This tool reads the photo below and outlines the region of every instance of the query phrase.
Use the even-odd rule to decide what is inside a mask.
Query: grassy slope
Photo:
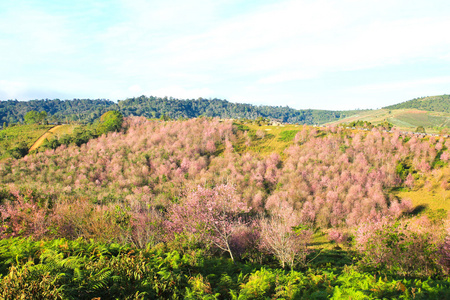
[[[71,134],[76,126],[74,125],[59,125],[52,128],[46,132],[38,139],[35,142],[30,148],[30,151],[34,150],[40,147],[45,140],[45,139],[49,139],[49,140],[53,137],[60,137],[64,134]]]
[[[246,123],[241,125],[248,133],[249,138],[244,137],[235,143],[235,150],[242,153],[248,151],[260,154],[264,156],[275,152],[280,154],[283,159],[283,151],[292,144],[295,134],[302,131],[305,126],[300,125],[280,125],[276,126],[268,125],[259,125],[255,123]],[[440,184],[443,173],[450,173],[450,167],[446,166],[442,169],[437,171],[429,178],[422,178],[416,182],[416,185],[413,190],[409,190],[393,191],[393,194],[400,199],[411,199],[415,206],[424,208],[423,213],[429,213],[441,209],[450,212],[450,191],[443,189]],[[16,146],[20,141],[25,140],[30,145],[39,138],[39,136],[46,132],[51,126],[26,125],[9,128],[0,132],[3,135],[7,134],[9,143]],[[53,135],[60,136],[63,134],[72,132],[75,126],[71,125],[66,125],[57,127]],[[424,113],[410,110],[402,114],[390,113],[397,118],[402,116],[405,118],[419,115],[423,118]],[[368,117],[382,119],[383,115],[378,111],[371,111]],[[326,238],[317,236],[323,243],[327,243]],[[4,145],[6,141],[0,141],[0,146]],[[306,126],[308,130],[313,127]],[[316,128],[320,132],[320,128]]]
[[[450,113],[422,111],[415,109],[398,109],[396,110],[380,109],[379,110],[367,111],[341,120],[334,122],[328,123],[328,125],[336,125],[344,123],[348,123],[359,120],[371,122],[375,125],[387,121],[391,123],[400,130],[411,131],[415,129],[419,126],[423,126],[428,133],[438,133],[443,128],[450,128]]]
[[[444,189],[441,185],[442,181],[450,175],[450,166],[447,165],[440,169],[434,171],[432,175],[428,177],[416,180],[414,188],[411,190],[393,191],[394,195],[402,199],[405,198],[411,200],[416,207],[420,206],[422,210],[426,213],[434,212],[438,210],[444,210],[450,213],[450,190]]]
[[[438,95],[436,96],[430,96],[418,98],[407,101],[393,105],[388,106],[382,108],[389,109],[417,109],[426,111],[445,112],[450,113],[450,95]]]
[[[292,144],[292,140],[296,132],[302,130],[304,126],[300,125],[294,125],[288,124],[276,126],[268,125],[260,125],[249,123],[243,125],[248,127],[248,133],[251,141],[250,145],[246,144],[246,138],[240,140],[235,149],[240,152],[248,151],[267,155],[273,152],[276,152],[282,155],[284,150],[290,145]],[[264,132],[264,137],[258,136],[258,131]],[[286,134],[291,136],[283,138]]]
[[[450,166],[444,166],[443,168],[436,171],[430,177],[418,179],[414,187],[411,191],[406,189],[398,191],[393,191],[392,194],[400,199],[410,199],[415,207],[419,208],[419,213],[432,214],[439,210],[444,210],[450,213],[450,190],[443,189],[440,185],[443,173],[450,174]],[[275,126],[263,125],[259,126],[251,123],[249,124],[243,124],[249,128],[249,135],[253,137],[249,146],[245,146],[245,140],[240,140],[236,149],[241,152],[249,151],[265,155],[268,155],[273,152],[278,152],[283,158],[283,151],[292,144],[292,140],[283,139],[283,135],[290,131],[302,131],[303,126],[295,125],[287,125]],[[403,116],[412,118],[418,115],[423,117],[424,113],[412,110],[407,110],[400,114],[394,114],[395,117]],[[320,242],[320,246],[328,248],[330,246],[326,238],[320,234],[315,236],[315,242]],[[253,136],[259,129],[267,134],[264,138],[260,138]],[[372,111],[371,116],[380,119],[384,116],[376,111]],[[310,125],[305,128],[311,129]],[[415,122],[420,122],[420,118]]]
[[[32,146],[34,142],[48,130],[54,126],[52,125],[18,125],[20,126],[9,127],[5,129],[0,131],[0,159],[8,157],[7,151],[16,147],[22,142],[26,143],[28,147]]]
[[[50,138],[53,136],[60,137],[64,134],[71,134],[75,128],[80,125],[62,125],[54,127],[54,125],[35,125],[19,125],[0,130],[0,159],[3,159],[9,157],[7,151],[16,147],[23,142],[25,142],[27,146],[31,150],[38,140],[41,139],[39,146],[46,138]]]

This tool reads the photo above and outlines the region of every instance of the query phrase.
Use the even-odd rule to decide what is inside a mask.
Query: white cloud
[[[392,18],[386,11],[404,10],[405,1],[366,1],[363,5],[357,1],[284,1],[274,4],[260,7],[243,15],[219,21],[212,20],[220,6],[207,5],[197,13],[194,8],[203,6],[204,0],[187,6],[184,2],[171,1],[169,4],[155,7],[144,1],[133,2],[128,8],[136,15],[126,23],[115,26],[104,37],[110,51],[106,57],[106,63],[115,65],[111,70],[116,73],[151,74],[158,71],[158,77],[169,80],[172,73],[191,73],[194,77],[212,73],[217,79],[245,75],[257,76],[253,80],[261,83],[285,81],[310,78],[310,74],[320,75],[321,73],[371,68],[377,66],[401,64],[408,61],[447,54],[450,40],[443,38],[443,28],[450,28],[450,20],[446,17],[435,16],[428,18],[417,13],[403,18]],[[261,80],[261,73],[272,73]],[[163,30],[167,30],[167,35],[162,34]]]
[[[0,48],[0,79],[24,83],[15,89],[10,87],[2,93],[12,97],[33,86],[44,90],[63,91],[73,96],[124,98],[143,94],[183,98],[222,97],[239,101],[268,104],[276,98],[274,105],[297,102],[304,109],[316,103],[308,104],[305,99],[313,99],[311,90],[305,97],[306,84],[297,90],[292,86],[305,80],[317,82],[330,77],[339,78],[343,71],[354,71],[358,74],[374,68],[401,67],[406,64],[413,65],[417,62],[449,63],[450,40],[446,38],[446,29],[450,27],[449,11],[445,1],[391,0],[316,0],[296,0],[274,1],[270,4],[223,0],[166,1],[118,0],[110,5],[119,17],[113,20],[98,19],[103,25],[90,30],[97,17],[89,10],[85,19],[77,22],[77,16],[64,4],[65,9],[60,13],[46,9],[46,5],[29,5],[0,13],[0,43],[9,46]],[[349,89],[350,82],[341,90],[354,93],[383,88],[391,90],[407,88],[400,83],[363,85],[364,81],[356,80],[361,86]],[[325,98],[334,99],[325,92],[326,87],[317,93]],[[424,87],[432,85],[423,83],[416,85]],[[86,20],[86,26],[76,25]],[[412,82],[409,76],[403,82]],[[336,88],[327,93],[336,93]]]

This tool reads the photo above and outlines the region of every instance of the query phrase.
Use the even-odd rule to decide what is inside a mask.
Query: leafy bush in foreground
[[[46,242],[34,242],[24,239],[6,239],[0,241],[0,270],[1,274],[0,295],[1,299],[92,299],[97,297],[101,299],[279,299],[437,299],[447,299],[450,295],[450,280],[422,279],[399,279],[362,272],[351,266],[340,269],[333,267],[300,271],[288,271],[237,262],[233,263],[228,259],[222,259],[205,256],[201,250],[182,255],[175,251],[167,252],[157,248],[141,250],[115,244],[88,243],[80,241],[55,240]]]

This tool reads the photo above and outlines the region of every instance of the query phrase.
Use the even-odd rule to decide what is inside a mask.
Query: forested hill
[[[215,99],[206,99],[188,100],[179,99],[141,96],[116,102],[102,99],[93,100],[88,99],[58,100],[42,100],[20,101],[14,100],[0,101],[0,124],[22,122],[25,114],[29,111],[46,111],[49,116],[49,120],[91,122],[108,110],[118,110],[125,116],[144,116],[150,118],[159,118],[163,116],[175,119],[182,117],[189,118],[201,116],[239,119],[243,118],[252,119],[262,117],[289,123],[312,124],[322,124],[350,116],[359,111],[352,111],[298,110],[287,107],[275,106],[257,106],[248,104],[232,103],[225,100]]]
[[[433,96],[417,98],[404,102],[394,105],[383,107],[386,109],[415,109],[427,111],[444,112],[450,113],[450,95],[443,94],[445,95]]]
[[[101,99],[92,100],[90,99],[82,99],[64,100],[56,99],[52,100],[47,99],[43,100],[18,101],[16,100],[0,101],[0,125],[4,123],[12,123],[23,122],[25,114],[30,111],[47,111],[49,121],[70,121],[91,122],[99,117],[104,113],[117,107],[117,104],[112,101]]]
[[[125,116],[134,115],[140,115],[152,118],[158,118],[163,114],[174,119],[185,117],[189,118],[201,116],[226,118],[241,119],[239,118],[254,119],[261,117],[267,118],[289,123],[314,124],[320,124],[345,117],[353,114],[356,112],[348,111],[302,110],[298,110],[287,107],[277,106],[257,106],[248,104],[232,103],[225,100],[215,99],[208,100],[200,98],[196,100],[184,100],[169,98],[148,97],[143,96],[136,98],[131,98],[118,103],[120,110]]]

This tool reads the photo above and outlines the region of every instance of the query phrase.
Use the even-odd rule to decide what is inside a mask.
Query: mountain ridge
[[[250,104],[234,103],[220,99],[183,99],[149,96],[140,96],[114,102],[109,100],[101,99],[79,99],[67,100],[53,99],[22,101],[12,100],[0,101],[0,126],[5,122],[10,123],[23,122],[24,115],[29,111],[33,110],[40,111],[45,110],[49,115],[50,121],[68,121],[91,122],[109,110],[118,110],[125,116],[144,116],[148,118],[191,118],[201,116],[240,119],[249,119],[266,118],[286,123],[296,123],[312,125],[321,124],[352,115],[360,111],[341,111],[308,109],[300,110],[291,108],[287,106],[259,106]]]
[[[217,117],[225,119],[253,119],[264,118],[279,121],[285,123],[295,123],[311,125],[319,125],[345,122],[347,118],[355,119],[359,114],[368,120],[367,116],[379,115],[378,111],[382,112],[415,109],[421,111],[441,113],[450,113],[450,95],[445,95],[430,96],[417,98],[396,104],[384,107],[380,110],[348,110],[344,111],[334,110],[296,109],[285,106],[256,105],[230,102],[226,100],[214,98],[210,99],[199,98],[195,99],[180,99],[169,97],[144,96],[128,98],[124,100],[113,101],[104,99],[75,99],[69,100],[49,99],[22,101],[12,100],[0,101],[0,125],[14,123],[23,122],[25,114],[32,110],[48,112],[50,122],[65,121],[71,121],[83,123],[90,123],[108,110],[118,110],[125,116],[143,116],[149,118],[192,118],[201,116],[210,117]],[[428,126],[436,126],[449,123],[445,121],[440,121],[441,117],[446,118],[450,116],[438,116],[438,121],[434,120],[436,116],[431,116],[431,121],[424,125]],[[405,122],[413,126],[418,126],[413,122]],[[386,114],[385,121],[392,116]],[[410,119],[410,115],[401,117]],[[400,123],[405,123],[403,119]]]

